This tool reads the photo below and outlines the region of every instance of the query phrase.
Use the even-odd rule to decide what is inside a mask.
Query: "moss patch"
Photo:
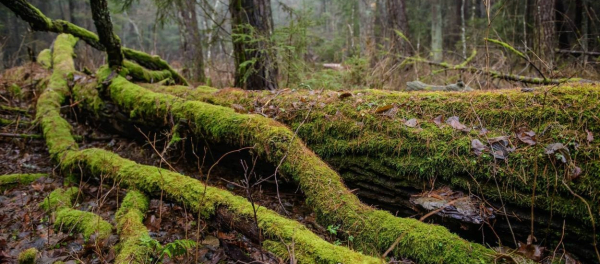
[[[55,190],[51,192],[49,196],[44,199],[38,206],[46,211],[52,211],[72,207],[73,203],[77,197],[79,189],[75,187],[72,187],[65,190],[61,188]]]
[[[0,190],[4,190],[20,184],[26,184],[24,185],[30,184],[38,179],[42,177],[46,177],[49,175],[45,174],[13,174],[9,175],[4,175],[0,176]]]
[[[20,264],[33,264],[36,262],[38,251],[36,248],[29,248],[29,249],[22,251],[19,255],[17,261]]]

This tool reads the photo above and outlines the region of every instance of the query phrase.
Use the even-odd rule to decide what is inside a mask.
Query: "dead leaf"
[[[562,163],[566,163],[571,160],[569,149],[561,143],[554,143],[547,146],[546,146],[545,150],[545,154],[550,155],[554,154],[556,158],[562,162]]]
[[[450,125],[452,127],[457,130],[465,131],[465,132],[467,131],[467,127],[459,122],[459,117],[455,116],[452,116],[446,120],[446,123]]]
[[[519,248],[517,251],[517,253],[527,258],[537,262],[541,261],[544,256],[545,247],[542,247],[538,245],[531,244],[527,244],[519,243]]]
[[[537,144],[536,139],[536,134],[534,131],[528,130],[524,128],[521,128],[517,133],[517,138],[524,143],[528,144],[528,145],[532,146]]]
[[[443,115],[440,115],[438,116],[433,119],[434,123],[438,126],[442,125],[444,121],[443,119]]]
[[[378,107],[375,111],[376,114],[379,114],[389,110],[393,108],[393,105],[389,104],[391,105],[387,105],[380,107]]]
[[[571,170],[571,174],[569,176],[569,180],[574,180],[580,177],[582,173],[582,169],[580,167],[576,166]]]
[[[405,122],[404,124],[409,127],[413,128],[417,126],[418,125],[418,121],[414,118],[412,119],[411,119]]]
[[[505,160],[509,157],[508,156],[509,153],[514,151],[516,149],[512,148],[508,148],[509,145],[508,136],[500,136],[502,137],[497,137],[488,139],[488,141],[491,145],[492,147],[492,155],[495,157],[493,158]]]
[[[477,156],[480,156],[484,153],[482,152],[488,149],[480,140],[476,139],[475,139],[473,140],[472,141],[471,146],[474,152]]]
[[[587,139],[588,143],[591,143],[594,139],[593,133],[589,131],[586,128]]]
[[[352,95],[352,93],[348,92],[344,92],[340,94],[339,93],[339,98],[342,99],[349,97],[353,96]]]
[[[234,109],[236,113],[240,113],[245,114],[243,113],[248,113],[248,112],[242,105],[236,104],[232,104],[232,108]]]
[[[484,136],[490,132],[485,128],[482,128],[479,133],[479,136]]]

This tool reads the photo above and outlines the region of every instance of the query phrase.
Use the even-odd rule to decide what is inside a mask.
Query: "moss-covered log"
[[[73,70],[72,58],[66,56],[71,54],[73,41],[70,36],[61,35],[57,38],[54,57],[55,70],[48,86],[38,101],[38,115],[50,153],[61,165],[64,170],[72,171],[84,168],[88,172],[98,176],[102,175],[124,185],[137,188],[151,194],[155,194],[163,192],[171,199],[186,204],[205,218],[212,215],[221,207],[241,218],[251,218],[254,214],[248,201],[227,191],[207,186],[199,181],[183,175],[154,167],[139,165],[132,161],[124,159],[113,153],[98,149],[79,150],[71,133],[71,128],[68,122],[60,117],[60,105],[69,91],[65,78],[53,78]],[[257,213],[259,225],[266,237],[283,241],[285,243],[294,243],[297,250],[303,253],[303,258],[298,259],[300,263],[339,263],[349,261],[353,263],[382,263],[379,259],[363,255],[347,248],[330,244],[311,232],[299,223],[282,217],[275,212],[261,207]],[[118,76],[117,79],[125,78]]]
[[[130,264],[140,263],[144,263],[148,256],[149,250],[146,246],[142,245],[141,239],[144,235],[148,235],[148,231],[143,223],[144,215],[148,208],[149,202],[148,198],[138,191],[129,191],[125,197],[115,217],[117,222],[117,228],[120,239],[118,246],[119,252],[114,262],[118,264],[132,263]]]
[[[500,198],[509,208],[508,215],[518,215],[522,225],[527,226],[531,218],[531,206],[535,207],[536,232],[546,232],[550,219],[561,228],[563,217],[567,218],[567,233],[572,232],[571,238],[580,237],[591,243],[593,231],[592,219],[600,218],[600,141],[592,137],[600,134],[600,88],[590,84],[569,84],[556,87],[539,88],[527,93],[517,89],[495,91],[462,93],[442,92],[417,92],[413,93],[364,90],[347,92],[311,91],[248,92],[237,89],[217,90],[205,87],[196,88],[146,86],[151,89],[184,97],[232,107],[239,112],[261,113],[286,123],[318,154],[342,174],[345,181],[353,188],[359,188],[357,195],[395,210],[411,210],[408,201],[411,195],[443,186],[474,193],[502,209]],[[505,159],[496,159],[489,151],[478,157],[472,148],[473,140],[478,140],[489,149],[494,148],[487,142],[501,136],[507,136],[511,146],[517,148]],[[548,145],[560,143],[569,149],[564,163],[558,159],[562,154],[546,154]],[[456,115],[467,129],[457,130],[443,120]],[[520,140],[525,130],[535,132],[535,145],[531,146]],[[584,250],[590,255],[594,247],[582,247],[572,244],[568,246],[575,251]],[[549,236],[558,241],[562,234],[551,232]],[[573,180],[575,167],[582,169],[580,174]],[[531,231],[518,232],[523,240]]]
[[[24,20],[29,23],[32,29],[38,31],[46,31],[58,33],[65,33],[70,34],[84,41],[89,45],[99,50],[104,51],[106,50],[105,46],[101,43],[98,35],[86,29],[63,20],[53,20],[47,17],[39,10],[25,0],[0,0],[0,2]],[[173,69],[166,62],[156,55],[153,56],[143,52],[121,47],[121,51],[126,59],[137,62],[139,64],[152,70],[166,70],[170,72],[176,83],[184,85],[189,85],[186,79]],[[114,53],[113,57],[119,58],[118,51],[110,51]]]
[[[49,49],[44,49],[38,54],[37,59],[36,59],[38,63],[44,67],[44,68],[49,69],[52,67],[51,62],[52,61],[51,54],[51,50]]]
[[[380,254],[388,249],[398,237],[401,237],[399,246],[394,250],[394,254],[413,258],[425,263],[451,262],[470,262],[491,261],[494,255],[493,251],[475,243],[470,243],[449,232],[445,228],[421,223],[417,220],[398,218],[387,212],[374,209],[363,204],[344,185],[339,175],[313,153],[285,126],[268,118],[257,115],[238,114],[232,109],[194,101],[184,101],[173,96],[154,93],[129,82],[123,77],[115,76],[106,89],[112,103],[116,104],[134,120],[139,122],[159,126],[168,126],[168,120],[186,120],[194,134],[211,142],[228,144],[232,146],[253,146],[255,151],[266,160],[274,164],[281,162],[280,171],[297,181],[306,195],[308,203],[317,213],[318,219],[323,225],[340,224],[342,229],[355,237],[355,246],[365,252]],[[107,68],[98,72],[99,84],[112,74]]]

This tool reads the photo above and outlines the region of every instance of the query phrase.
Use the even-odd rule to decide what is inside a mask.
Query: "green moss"
[[[112,225],[96,214],[89,212],[82,211],[69,208],[61,208],[56,213],[56,220],[54,224],[55,229],[59,229],[63,231],[74,231],[82,234],[85,240],[89,239],[92,235],[97,234],[96,241],[100,241],[109,237],[112,232]]]
[[[22,251],[19,255],[17,261],[20,264],[35,264],[37,258],[38,250],[35,248],[29,248],[29,249]]]
[[[72,207],[72,203],[77,197],[79,190],[77,187],[72,187],[65,190],[61,188],[55,190],[51,192],[49,196],[44,199],[39,205],[43,210],[48,211],[52,211],[64,208]]]
[[[47,69],[50,69],[52,65],[52,57],[51,50],[49,49],[44,49],[38,54],[37,58],[37,62],[43,67]]]
[[[144,245],[142,245],[140,238],[144,236],[148,236],[148,231],[143,223],[144,214],[148,208],[149,201],[143,194],[137,191],[129,191],[123,200],[119,209],[116,214],[117,227],[119,235],[120,235],[119,252],[114,263],[143,263],[149,253],[149,249]]]
[[[155,69],[165,70],[169,72],[175,81],[177,83],[183,85],[188,86],[189,84],[186,79],[173,69],[171,67],[168,63],[157,56],[152,56],[146,53],[126,48],[122,48],[123,53],[125,57],[129,60],[133,61],[149,69]]]
[[[172,78],[172,74],[168,70],[156,71],[152,70],[148,70],[144,68],[138,64],[127,60],[123,61],[123,69],[120,74],[124,76],[130,75],[135,81],[139,81],[143,82],[152,83],[160,82],[164,80],[168,80]]]
[[[11,187],[19,184],[23,184],[25,185],[30,184],[38,179],[42,177],[46,177],[49,175],[45,174],[12,174],[10,175],[4,175],[0,176],[0,190],[4,190]]]

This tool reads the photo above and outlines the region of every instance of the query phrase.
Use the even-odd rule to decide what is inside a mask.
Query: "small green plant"
[[[172,258],[185,255],[192,248],[196,247],[197,243],[194,241],[185,239],[181,240],[177,240],[167,244],[163,246],[156,240],[152,238],[146,234],[140,238],[140,242],[145,246],[149,248],[153,251],[153,255],[157,257],[151,259],[153,263],[161,263],[165,256]]]
[[[330,234],[335,235],[337,235],[337,232],[340,227],[340,225],[329,225],[327,228],[327,230]]]

